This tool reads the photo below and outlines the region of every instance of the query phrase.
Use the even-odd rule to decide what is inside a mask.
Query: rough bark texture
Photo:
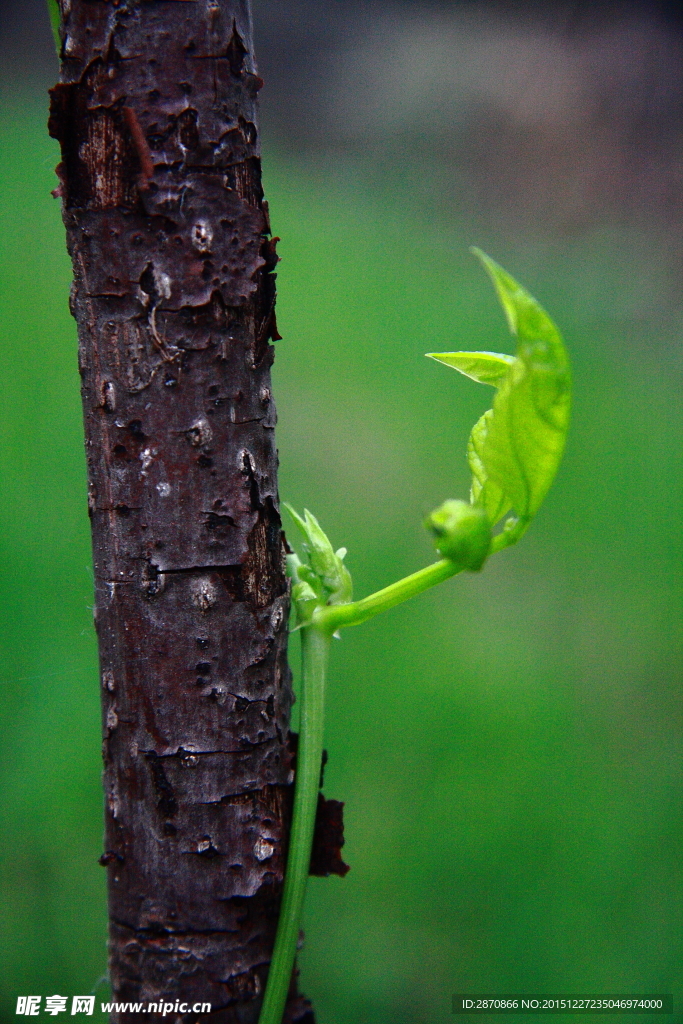
[[[63,30],[61,82],[52,90],[51,133],[61,142],[60,189],[74,274],[72,310],[78,324],[96,584],[96,625],[100,643],[106,803],[106,846],[102,860],[109,874],[111,980],[116,1000],[211,1001],[217,1022],[256,1022],[277,922],[293,774],[287,739],[292,694],[286,656],[288,605],[276,479],[275,415],[270,382],[275,327],[274,246],[261,187],[256,110],[257,88],[248,0],[61,0]],[[292,992],[285,1019],[313,1021],[310,1007]]]

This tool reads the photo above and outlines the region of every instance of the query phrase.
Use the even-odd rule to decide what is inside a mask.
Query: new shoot
[[[323,746],[325,682],[331,637],[342,627],[357,625],[465,570],[479,571],[490,555],[517,542],[527,530],[555,476],[564,449],[570,414],[571,390],[569,362],[560,334],[547,313],[506,271],[478,249],[473,249],[492,281],[517,346],[515,355],[481,352],[428,353],[429,357],[496,389],[492,406],[473,427],[466,450],[472,477],[469,501],[448,499],[425,521],[440,557],[436,562],[360,600],[352,601],[352,580],[344,564],[345,548],[335,551],[314,515],[305,509],[303,518],[287,505],[291,518],[303,535],[304,562],[295,554],[288,555],[288,572],[292,581],[292,601],[302,646],[299,740],[291,836],[278,929],[259,1024],[281,1024],[294,963],[312,847]]]

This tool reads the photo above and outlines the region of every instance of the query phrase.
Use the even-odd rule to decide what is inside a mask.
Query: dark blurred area
[[[288,151],[371,162],[377,174],[390,174],[393,166],[410,162],[431,174],[440,169],[459,203],[483,211],[505,207],[521,219],[541,222],[546,230],[581,231],[599,218],[681,220],[683,208],[683,4],[675,2],[511,2],[423,2],[416,0],[362,3],[344,0],[258,0],[253,4],[258,62],[267,86],[262,94],[263,139]],[[6,87],[15,87],[28,77],[48,89],[56,74],[56,59],[41,0],[3,1],[0,73]]]

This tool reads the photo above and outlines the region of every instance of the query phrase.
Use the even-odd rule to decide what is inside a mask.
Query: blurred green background
[[[422,357],[425,351],[464,348],[512,349],[490,286],[466,248],[476,242],[534,292],[561,326],[574,363],[575,404],[568,450],[558,478],[528,537],[476,576],[461,577],[359,629],[348,630],[333,651],[327,733],[326,796],[345,800],[347,878],[310,881],[300,979],[321,1024],[432,1024],[449,1021],[452,992],[674,992],[676,1022],[683,1021],[681,559],[683,349],[681,343],[680,260],[663,225],[598,220],[573,234],[520,225],[513,215],[475,216],[453,201],[439,203],[439,174],[426,178],[409,163],[366,173],[354,161],[300,158],[271,143],[264,155],[265,185],[280,250],[277,354],[274,372],[283,498],[315,512],[336,545],[345,544],[358,597],[420,566],[432,557],[421,518],[444,498],[467,496],[466,439],[493,393]],[[75,327],[66,307],[70,278],[58,203],[50,197],[58,151],[45,131],[46,101],[40,92],[6,92],[0,115],[0,422],[0,622],[0,1014],[13,1020],[17,994],[87,994],[105,973],[105,872],[97,865],[102,835],[99,704]]]

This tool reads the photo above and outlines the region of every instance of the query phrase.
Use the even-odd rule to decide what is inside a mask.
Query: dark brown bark
[[[109,878],[111,980],[116,1000],[211,1001],[219,1022],[256,1022],[276,926],[288,824],[293,762],[286,743],[292,695],[286,657],[288,605],[276,479],[275,416],[270,380],[275,325],[274,246],[261,187],[256,106],[259,85],[253,54],[248,0],[122,2],[115,0],[60,0],[63,18],[62,79],[52,92],[50,131],[61,142],[60,190],[74,275],[72,310],[78,323],[96,586],[96,620],[101,660],[106,808],[105,863]],[[306,1002],[292,995],[287,1018],[313,1021]]]

